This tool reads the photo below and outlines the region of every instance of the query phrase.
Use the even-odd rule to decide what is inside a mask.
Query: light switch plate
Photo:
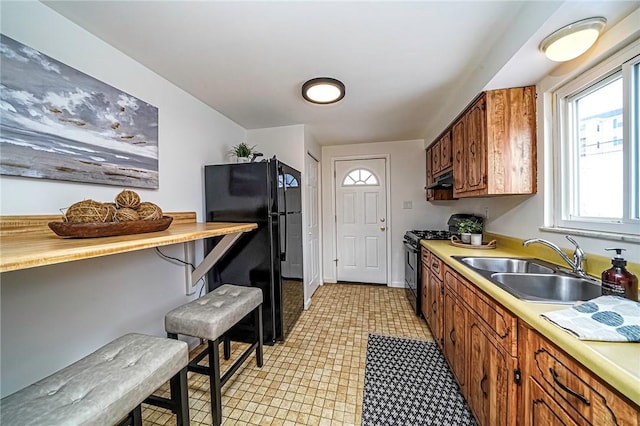
[[[412,201],[403,201],[403,209],[412,209]]]

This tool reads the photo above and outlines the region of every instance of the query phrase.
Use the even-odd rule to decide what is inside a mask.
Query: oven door
[[[418,289],[419,284],[418,279],[420,265],[418,263],[418,250],[406,242],[404,243],[405,265],[405,279],[406,295],[412,306],[416,315],[420,315],[420,309]]]

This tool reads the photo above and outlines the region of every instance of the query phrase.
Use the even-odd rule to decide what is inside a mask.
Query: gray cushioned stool
[[[261,290],[257,288],[225,284],[198,299],[170,311],[165,317],[165,328],[169,337],[177,339],[179,334],[205,339],[208,343],[207,348],[194,358],[189,364],[188,370],[209,376],[210,384],[212,417],[214,425],[220,425],[222,418],[221,395],[221,388],[231,376],[241,365],[255,348],[257,366],[262,368],[263,362],[263,346],[262,311],[263,294]],[[224,341],[224,351],[225,359],[230,358],[230,339],[224,334],[245,317],[253,312],[254,319],[254,334],[255,340],[234,363],[221,378],[220,371],[219,345],[221,337]],[[198,363],[208,354],[209,366],[202,366]]]
[[[0,409],[3,425],[87,425],[142,424],[140,404],[157,389],[170,379],[172,399],[158,398],[161,402],[157,404],[176,412],[178,425],[189,425],[186,367],[188,363],[188,348],[185,342],[133,333],[123,336],[109,343],[86,357],[55,373],[2,399]]]

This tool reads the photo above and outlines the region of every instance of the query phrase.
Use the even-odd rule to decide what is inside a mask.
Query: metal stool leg
[[[229,360],[231,356],[231,340],[228,334],[225,334],[224,337],[223,341],[224,353],[224,358],[225,360]]]
[[[219,338],[214,341],[208,341],[209,363],[210,392],[211,396],[211,405],[213,425],[218,426],[221,424],[222,418],[221,395],[220,359],[219,356]]]
[[[258,344],[256,348],[256,358],[257,366],[261,368],[263,365],[263,332],[262,309],[262,303],[254,311],[254,333],[256,340]]]
[[[187,374],[188,367],[184,367],[178,374],[171,378],[170,383],[171,399],[174,405],[176,417],[176,426],[186,426],[190,425],[189,410],[188,387]]]

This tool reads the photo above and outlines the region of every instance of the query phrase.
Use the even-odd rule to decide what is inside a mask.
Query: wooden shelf
[[[60,220],[60,216],[0,216],[0,272],[6,272],[126,252],[192,241],[207,238],[249,231],[258,228],[256,223],[197,223],[195,212],[167,213],[165,215],[174,217],[174,222],[166,231],[111,237],[72,239],[58,237],[47,226],[48,222]]]

